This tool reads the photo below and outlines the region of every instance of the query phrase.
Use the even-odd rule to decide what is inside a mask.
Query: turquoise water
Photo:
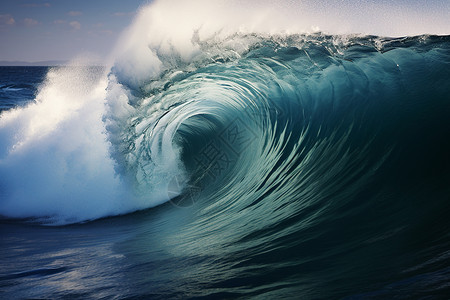
[[[450,124],[448,117],[450,113],[450,46],[448,36],[424,36],[394,39],[371,36],[347,37],[316,34],[275,36],[237,35],[229,39],[244,41],[248,47],[241,50],[211,41],[200,44],[200,54],[189,60],[157,53],[162,65],[158,74],[134,77],[117,62],[111,69],[95,68],[0,68],[1,106],[5,111],[0,116],[0,205],[1,223],[0,296],[4,298],[222,298],[393,299],[445,299],[448,294],[449,260]],[[90,91],[100,82],[105,101],[95,102],[91,92],[79,91],[80,82]],[[9,87],[21,86],[30,97],[20,97]],[[65,99],[61,111],[57,103],[47,99]]]

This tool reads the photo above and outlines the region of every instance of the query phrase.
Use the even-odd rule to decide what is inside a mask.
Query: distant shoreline
[[[0,66],[63,66],[68,65],[68,61],[65,61],[54,60],[50,61],[42,61],[36,62],[16,61],[0,61]]]

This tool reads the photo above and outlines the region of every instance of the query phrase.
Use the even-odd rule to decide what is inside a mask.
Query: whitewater
[[[101,67],[82,57],[74,59],[70,66],[50,68],[31,101],[0,111],[0,216],[4,253],[0,255],[0,295],[24,298],[43,297],[98,298],[225,298],[246,297],[323,299],[336,298],[361,299],[407,297],[441,299],[448,295],[449,260],[450,126],[450,26],[447,19],[449,3],[436,1],[434,12],[419,3],[356,1],[301,2],[289,1],[168,1],[155,1],[140,8],[132,24],[123,33]],[[1,92],[11,93],[11,85],[0,86]]]

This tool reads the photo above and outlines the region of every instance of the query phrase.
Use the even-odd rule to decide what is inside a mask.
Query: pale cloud
[[[13,17],[9,14],[3,14],[5,15],[0,15],[0,26],[10,25],[9,26],[16,24],[15,23],[15,21]]]
[[[52,23],[58,25],[65,24],[68,22],[65,20],[57,19],[59,20],[56,20]]]
[[[73,31],[77,31],[81,29],[82,26],[80,22],[76,21],[69,21],[61,19],[56,19],[58,20],[54,20],[53,23],[54,24],[58,26],[64,26],[61,28],[69,28]]]
[[[78,16],[82,15],[82,12],[80,11],[70,11],[69,10],[68,15],[73,16]]]
[[[50,3],[46,2],[47,3],[32,3],[22,4],[21,7],[31,8],[40,7],[49,7],[51,6]]]
[[[73,21],[68,24],[74,29],[72,30],[80,30],[81,28],[81,24],[77,21]]]
[[[25,18],[23,21],[24,24],[29,27],[35,26],[39,24],[39,22],[38,21],[31,18]]]

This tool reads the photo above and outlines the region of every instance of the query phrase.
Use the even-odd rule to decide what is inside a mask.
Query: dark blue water
[[[81,150],[86,144],[69,122],[60,121],[51,134],[30,142],[26,139],[0,156],[0,215],[0,298],[66,298],[75,299],[98,298],[160,299],[175,298],[401,299],[448,299],[450,290],[450,37],[427,36],[398,39],[371,37],[354,38],[343,45],[334,43],[336,37],[323,35],[303,36],[294,35],[283,39],[252,36],[251,48],[241,53],[202,44],[202,55],[190,64],[165,57],[165,70],[159,77],[137,82],[130,79],[117,65],[107,72],[106,109],[99,115],[108,144],[109,158],[115,162],[114,172],[139,200],[154,201],[164,191],[168,201],[158,206],[130,213],[134,197],[114,199],[114,210],[103,209],[109,199],[78,178],[61,171],[86,172],[86,181],[97,180],[83,164],[93,153]],[[46,68],[0,68],[0,86],[21,87],[21,90],[2,88],[0,106],[4,109],[32,103],[46,72]],[[87,102],[64,116],[81,127],[91,120],[78,115],[87,115],[94,102]],[[6,122],[11,116],[5,113],[0,116],[0,136],[7,137],[1,143],[6,149],[14,131]],[[41,177],[58,181],[53,185],[33,184]],[[60,146],[61,131],[72,139],[63,140],[69,150]],[[73,187],[74,183],[89,192],[80,195]],[[88,69],[97,78],[103,76],[101,70]],[[57,78],[67,73],[55,71],[48,78]],[[46,160],[44,164],[36,163],[33,156]],[[45,95],[57,88],[50,84]]]
[[[39,84],[41,84],[45,77],[49,68],[47,67],[4,67],[0,67],[0,110],[3,110],[24,105],[30,101],[34,101]]]

